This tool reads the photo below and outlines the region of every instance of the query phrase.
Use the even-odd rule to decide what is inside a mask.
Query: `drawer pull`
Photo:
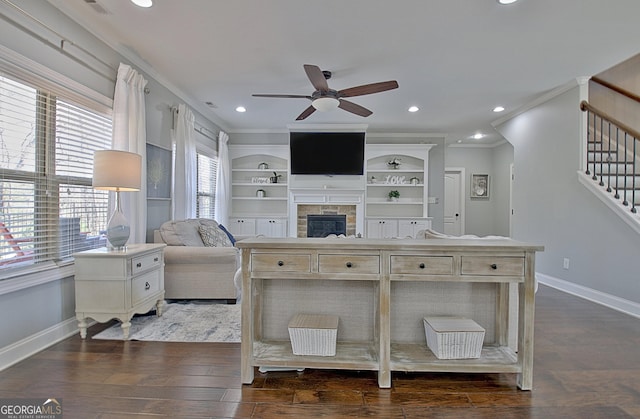
[[[159,258],[157,257],[155,257],[154,260],[154,262],[158,262]]]
[[[497,269],[497,264],[491,264],[490,267],[495,270]]]
[[[278,266],[283,266],[284,264],[284,262],[280,260],[280,261],[277,262]]]
[[[425,269],[425,265],[424,263],[420,263],[419,266],[420,269]]]
[[[138,268],[142,267],[142,263],[140,262],[138,262],[136,266]]]
[[[145,290],[149,290],[150,288],[150,284],[149,282],[145,282]]]
[[[347,268],[351,268],[353,266],[352,262],[346,262],[346,266]]]

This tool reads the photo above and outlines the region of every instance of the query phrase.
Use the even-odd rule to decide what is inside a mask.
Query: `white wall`
[[[544,245],[546,249],[537,256],[536,271],[554,278],[634,302],[640,303],[640,288],[638,280],[640,236],[632,231],[597,198],[589,192],[578,182],[577,173],[579,162],[581,134],[580,88],[573,82],[574,87],[512,118],[498,126],[497,130],[514,146],[515,186],[513,199],[515,212],[513,237],[519,240]],[[563,269],[563,258],[569,258],[571,267],[567,270]]]

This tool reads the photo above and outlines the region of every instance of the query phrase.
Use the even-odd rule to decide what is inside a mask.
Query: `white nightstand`
[[[99,322],[106,322],[115,318],[122,321],[123,339],[128,339],[131,318],[136,314],[148,313],[155,305],[158,317],[162,314],[161,310],[164,300],[164,268],[163,249],[166,244],[132,244],[124,250],[114,250],[106,248],[95,249],[74,254],[75,260],[75,279],[76,311],[81,337],[86,339],[87,325],[86,318],[91,318]]]

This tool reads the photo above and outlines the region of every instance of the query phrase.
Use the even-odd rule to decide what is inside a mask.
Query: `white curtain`
[[[228,144],[229,136],[224,132],[220,130],[218,138],[218,160],[216,182],[215,213],[216,221],[220,224],[228,226],[228,220],[231,191],[231,174],[229,157]]]
[[[118,69],[113,102],[113,149],[137,153],[142,156],[142,169],[141,190],[137,192],[121,192],[121,207],[131,227],[129,244],[146,242],[147,219],[146,195],[146,122],[145,95],[144,91],[147,81],[135,70],[128,65],[121,63]]]
[[[183,104],[179,104],[175,118],[174,140],[175,160],[175,175],[174,192],[173,219],[178,220],[187,219],[196,217],[196,209],[195,205],[197,189],[197,158],[194,125],[195,117],[191,110]]]

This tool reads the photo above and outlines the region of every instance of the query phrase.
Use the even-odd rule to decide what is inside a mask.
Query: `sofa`
[[[173,220],[163,223],[158,230],[154,230],[154,242],[167,244],[164,251],[165,298],[170,300],[175,299],[225,299],[229,302],[235,302],[240,299],[240,250],[234,246],[234,237],[213,219],[188,219],[186,220]]]

